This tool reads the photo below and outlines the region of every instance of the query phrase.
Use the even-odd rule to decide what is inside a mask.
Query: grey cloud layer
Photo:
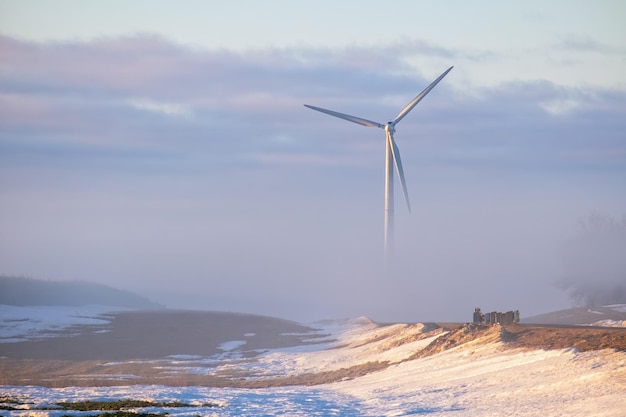
[[[197,50],[180,46],[154,36],[144,35],[118,39],[104,39],[86,43],[33,44],[2,37],[3,71],[1,78],[5,140],[13,140],[20,136],[37,137],[46,132],[45,142],[95,143],[116,146],[168,146],[174,136],[192,142],[210,134],[211,140],[201,140],[206,145],[220,143],[227,136],[249,136],[228,141],[227,149],[243,141],[257,151],[278,144],[271,137],[297,138],[292,143],[304,144],[315,138],[315,147],[334,149],[333,141],[323,140],[337,123],[303,111],[302,102],[311,102],[383,120],[393,114],[430,79],[407,75],[409,67],[402,61],[407,55],[434,54],[454,58],[454,52],[428,45],[397,45],[371,50],[357,48],[340,51],[300,50],[271,50],[242,53]],[[539,122],[542,128],[571,129],[573,133],[603,118],[602,126],[620,124],[624,111],[624,92],[577,90],[539,81],[510,83],[497,88],[471,92],[457,91],[452,94],[444,82],[429,104],[418,111],[423,129],[450,123],[464,128],[486,126],[500,130],[494,136],[517,134],[521,128],[534,129]],[[567,138],[549,136],[554,148],[567,144]],[[602,139],[594,141],[593,147],[603,146],[602,136],[608,132],[592,127]],[[473,138],[473,145],[482,146],[481,138]]]

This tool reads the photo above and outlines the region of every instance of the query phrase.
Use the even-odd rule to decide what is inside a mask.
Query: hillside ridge
[[[129,291],[117,289],[107,285],[80,281],[50,281],[24,277],[0,276],[0,304],[15,306],[69,306],[102,305],[135,309],[151,310],[165,308],[163,305],[153,302],[147,298]]]

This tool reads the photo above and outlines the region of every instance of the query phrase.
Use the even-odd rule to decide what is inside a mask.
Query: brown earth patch
[[[575,348],[581,351],[612,349],[626,351],[626,328],[592,328],[580,326],[546,326],[513,324],[504,326],[503,341],[522,347],[550,350],[556,349]]]
[[[611,349],[626,351],[626,328],[544,325],[511,324],[490,326],[467,324],[463,326],[448,324],[444,326],[449,331],[437,338],[426,347],[412,355],[409,360],[430,356],[458,346],[470,343],[487,343],[497,341],[505,342],[503,347],[517,347],[548,350],[574,348],[582,352],[593,350]]]
[[[262,388],[301,385],[307,386],[324,384],[358,377],[389,367],[389,362],[369,362],[341,369],[283,377],[279,376],[250,379],[250,375],[237,373],[218,375],[200,375],[183,373],[165,376],[157,372],[152,366],[145,364],[122,364],[118,368],[103,370],[100,363],[92,361],[79,361],[18,360],[14,361],[1,360],[0,365],[0,385],[36,385],[56,388],[72,386],[112,386],[156,384],[170,386],[207,386],[219,388],[231,387],[238,388]],[[132,378],[123,378],[124,375],[132,375]]]
[[[500,326],[477,326],[470,324],[458,327],[460,326],[446,325],[448,331],[431,342],[428,346],[412,355],[409,359],[410,360],[431,356],[449,349],[466,344],[470,342],[479,341],[482,343],[486,343],[499,340],[501,336],[501,330]]]
[[[223,351],[219,349],[220,344],[236,340],[245,340],[247,351],[265,350],[307,344],[305,340],[318,337],[312,328],[290,321],[269,317],[244,314],[216,312],[160,310],[156,311],[138,311],[117,313],[113,315],[109,324],[96,326],[78,326],[65,330],[66,334],[79,334],[68,337],[58,337],[40,340],[0,344],[0,357],[6,357],[10,359],[28,359],[86,361],[94,360],[115,361],[161,359],[171,355],[188,355],[209,356]]]

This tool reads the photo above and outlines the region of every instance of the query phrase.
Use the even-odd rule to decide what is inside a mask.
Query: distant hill
[[[79,306],[96,304],[117,307],[123,307],[142,310],[160,309],[165,307],[131,292],[117,289],[105,285],[78,281],[47,281],[28,278],[0,276],[0,304],[19,306]]]
[[[580,307],[557,311],[530,317],[523,318],[521,323],[542,324],[567,325],[591,325],[614,326],[623,326],[626,322],[626,305],[611,305],[613,306],[595,307]]]

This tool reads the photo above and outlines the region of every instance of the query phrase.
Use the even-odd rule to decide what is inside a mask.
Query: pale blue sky
[[[460,87],[467,84],[481,86],[509,80],[548,79],[558,84],[575,85],[581,84],[626,89],[624,51],[626,4],[622,1],[531,1],[505,2],[491,1],[383,1],[339,2],[324,0],[312,2],[282,1],[259,2],[255,1],[105,1],[87,2],[72,0],[48,2],[33,0],[11,1],[1,0],[0,5],[0,31],[7,35],[35,41],[56,40],[82,41],[102,37],[115,37],[141,32],[158,34],[173,41],[202,48],[235,50],[242,51],[262,48],[345,48],[397,44],[418,39],[434,47],[463,51],[465,56],[454,61],[461,66],[462,77],[449,81]],[[416,71],[437,70],[448,61],[443,57],[430,57],[426,62],[414,56],[408,59]],[[489,69],[475,65],[474,59],[491,59]]]
[[[626,4],[620,1],[335,2],[117,1],[0,1],[0,231],[0,273],[41,278],[93,280],[141,292],[171,306],[244,311],[305,320],[326,317],[368,315],[377,320],[468,320],[475,305],[487,310],[519,308],[525,316],[568,306],[567,297],[552,286],[562,273],[560,247],[576,230],[578,219],[595,210],[617,216],[626,211]],[[398,274],[391,280],[380,272],[382,241],[383,140],[378,129],[367,129],[305,109],[304,102],[383,122],[392,117],[425,86],[452,64],[456,67],[398,127],[397,135],[414,212],[410,216],[397,199]]]

